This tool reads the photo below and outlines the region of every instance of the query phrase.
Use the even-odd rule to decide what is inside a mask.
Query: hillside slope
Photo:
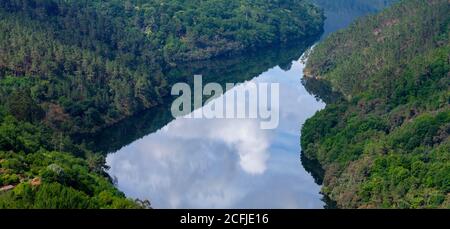
[[[112,180],[105,172],[105,156],[89,150],[82,144],[73,144],[72,134],[90,133],[111,125],[130,116],[161,104],[168,95],[170,78],[167,74],[168,68],[181,62],[234,54],[274,45],[281,45],[292,40],[303,40],[317,35],[321,32],[323,20],[322,12],[304,0],[287,1],[283,0],[268,1],[256,0],[216,0],[210,1],[194,0],[93,0],[89,1],[69,0],[1,0],[0,5],[0,208],[147,208],[149,203],[130,200],[114,187]]]
[[[342,208],[450,208],[450,46],[449,42],[450,4],[447,0],[403,0],[379,14],[359,20],[347,29],[337,32],[316,47],[309,58],[305,71],[305,75],[330,83],[334,90],[343,94],[343,99],[327,105],[325,109],[306,122],[303,128],[301,142],[305,157],[311,160],[316,160],[324,170],[323,179],[324,184],[323,191]]]
[[[0,100],[3,105],[14,99],[10,92],[19,91],[21,96],[31,97],[34,103],[45,111],[42,120],[51,128],[66,132],[91,132],[112,124],[124,118],[162,103],[170,88],[165,70],[176,63],[239,53],[273,45],[281,45],[293,40],[303,40],[321,33],[324,18],[321,11],[304,0],[286,1],[236,0],[190,1],[180,0],[160,1],[138,0],[79,1],[71,0],[3,0],[0,4]]]

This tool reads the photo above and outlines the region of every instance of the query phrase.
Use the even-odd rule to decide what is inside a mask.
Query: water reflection
[[[224,86],[227,83],[239,83],[247,81],[259,75],[268,69],[274,66],[281,66],[282,69],[289,70],[292,66],[292,60],[299,59],[302,54],[317,38],[312,38],[311,40],[293,44],[287,47],[280,47],[261,50],[260,52],[247,55],[238,56],[233,58],[224,58],[207,61],[201,61],[178,66],[176,68],[168,69],[165,73],[171,81],[170,83],[181,82],[186,82],[193,85],[193,75],[198,74],[203,75],[204,83],[215,82]],[[173,118],[170,112],[171,100],[176,98],[167,98],[165,104],[134,116],[123,121],[94,135],[82,136],[77,136],[80,140],[84,139],[85,144],[93,151],[107,153],[115,152],[125,146],[147,135],[155,132],[169,123]]]
[[[248,119],[192,119],[178,118],[160,130],[139,140],[108,157],[108,163],[111,167],[110,174],[117,177],[119,188],[130,196],[151,199],[155,207],[160,208],[317,208],[324,207],[319,192],[320,188],[309,174],[300,167],[299,125],[324,106],[300,86],[300,78],[298,74],[302,72],[303,64],[296,60],[289,70],[285,71],[278,67],[272,68],[251,81],[254,82],[279,82],[281,102],[280,107],[280,126],[275,130],[260,130],[258,120]]]
[[[368,14],[375,13],[380,10],[395,2],[399,0],[312,0],[312,2],[316,4],[325,10],[325,15],[327,19],[324,26],[324,33],[322,37],[323,38],[327,37],[331,33],[346,27],[350,24],[357,18]]]
[[[167,73],[174,82],[192,82],[193,74],[202,74],[207,81],[218,81],[222,84],[228,82],[280,82],[280,126],[274,130],[260,130],[259,120],[245,119],[172,119],[166,107],[161,107],[129,119],[92,137],[94,143],[91,147],[109,154],[107,162],[111,168],[109,174],[117,178],[119,188],[130,197],[151,200],[154,207],[159,208],[321,208],[325,206],[320,193],[320,177],[323,172],[314,162],[303,161],[303,168],[300,162],[300,131],[302,123],[326,105],[309,93],[315,94],[326,102],[331,102],[337,97],[328,86],[312,80],[303,80],[308,90],[302,85],[301,78],[304,66],[298,59],[310,42],[294,48],[262,50],[259,54],[234,58],[194,63],[168,70]],[[347,25],[357,17],[375,11],[391,1],[381,0],[315,0],[319,5],[323,6],[328,17],[325,27],[325,35]],[[305,169],[314,173],[315,180]]]

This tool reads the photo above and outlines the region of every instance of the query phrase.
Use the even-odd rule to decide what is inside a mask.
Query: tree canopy
[[[352,208],[450,208],[450,72],[449,13],[450,3],[446,0],[427,1],[415,0],[403,0],[381,13],[359,20],[347,29],[337,32],[316,47],[309,58],[305,72],[308,76],[329,82],[334,90],[343,93],[345,99],[328,104],[325,110],[319,112],[305,123],[302,132],[302,146],[306,157],[312,160],[316,159],[325,170],[323,192],[336,201],[339,207]]]
[[[105,159],[103,155],[90,151],[82,144],[75,144],[72,138],[74,134],[91,133],[111,125],[127,117],[162,104],[167,98],[171,83],[182,76],[172,76],[171,67],[187,62],[256,51],[263,47],[283,45],[291,41],[307,40],[321,33],[323,21],[322,11],[304,0],[188,0],[16,0],[1,0],[0,5],[0,188],[5,187],[6,192],[0,190],[0,208],[149,208],[149,202],[129,200],[113,186],[112,180],[105,172]]]

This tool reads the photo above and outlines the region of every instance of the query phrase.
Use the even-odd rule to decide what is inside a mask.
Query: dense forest
[[[250,80],[266,71],[269,67],[278,66],[287,71],[292,67],[292,60],[296,60],[300,58],[304,51],[317,41],[319,35],[310,39],[299,42],[294,42],[284,47],[280,47],[276,49],[263,49],[259,51],[237,56],[231,57],[216,58],[212,60],[199,61],[180,64],[166,72],[169,79],[169,84],[185,80],[192,88],[194,83],[191,76],[201,73],[203,76],[203,83],[218,83],[225,89],[227,83],[240,83]],[[170,122],[174,120],[170,107],[172,103],[170,98],[163,105],[138,113],[96,133],[90,133],[74,136],[77,143],[81,142],[88,148],[93,151],[106,154],[111,152],[115,152],[137,140],[157,131],[162,127],[166,126]]]
[[[35,119],[41,119],[53,128],[67,132],[91,132],[114,123],[123,118],[161,103],[163,98],[168,95],[168,76],[164,73],[167,68],[177,63],[197,59],[205,59],[251,49],[255,50],[270,45],[281,45],[289,41],[306,39],[321,32],[324,18],[321,11],[302,0],[289,1],[235,0],[192,1],[176,0],[166,1],[120,0],[98,1],[28,0],[5,0],[0,2],[0,100],[4,105],[13,100],[11,91],[17,91],[21,97],[29,97],[31,102],[43,109],[45,115],[33,117]]]
[[[446,0],[403,0],[379,14],[360,19],[348,28],[333,34],[323,42],[315,47],[308,60],[305,74],[330,84],[334,92],[342,94],[342,99],[334,101],[304,124],[301,141],[304,157],[319,164],[323,169],[323,174],[318,170],[313,171],[323,179],[323,193],[332,199],[340,208],[450,208],[450,45],[449,41],[450,29],[450,3]]]
[[[149,208],[149,202],[129,200],[114,187],[112,180],[105,172],[105,157],[89,150],[82,144],[74,144],[73,134],[91,133],[115,123],[127,117],[162,104],[169,92],[171,79],[170,69],[185,62],[251,52],[270,46],[280,46],[292,41],[309,39],[321,33],[324,19],[322,11],[303,0],[213,0],[209,1],[197,0],[95,0],[89,1],[67,0],[1,0],[0,8],[0,208]]]
[[[105,160],[103,156],[86,151],[82,147],[72,144],[68,138],[54,134],[47,128],[43,126],[17,120],[14,116],[1,112],[0,121],[0,208],[112,208],[149,208],[149,203],[130,200],[126,199],[123,193],[117,190],[105,172]]]

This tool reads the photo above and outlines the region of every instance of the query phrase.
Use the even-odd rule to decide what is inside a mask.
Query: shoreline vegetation
[[[322,32],[324,17],[321,10],[304,0],[285,1],[243,0],[167,0],[163,1],[135,0],[80,1],[70,0],[1,0],[0,8],[0,208],[150,208],[149,202],[129,200],[114,186],[113,181],[105,172],[105,156],[91,151],[84,144],[76,144],[70,136],[77,133],[92,133],[132,115],[161,105],[169,93],[171,79],[166,75],[167,69],[186,61],[210,59],[221,56],[229,56],[315,37]]]
[[[320,97],[321,91],[315,90],[314,81],[322,81],[331,86],[330,90],[343,95],[343,99],[328,103],[325,109],[319,112],[305,123],[302,129],[301,143],[304,157],[316,166],[306,166],[323,185],[322,192],[334,202],[338,208],[450,208],[450,45],[449,41],[450,29],[450,3],[446,0],[402,0],[380,13],[360,19],[346,29],[336,32],[315,47],[308,59],[305,71],[307,84],[313,85],[309,89]]]

